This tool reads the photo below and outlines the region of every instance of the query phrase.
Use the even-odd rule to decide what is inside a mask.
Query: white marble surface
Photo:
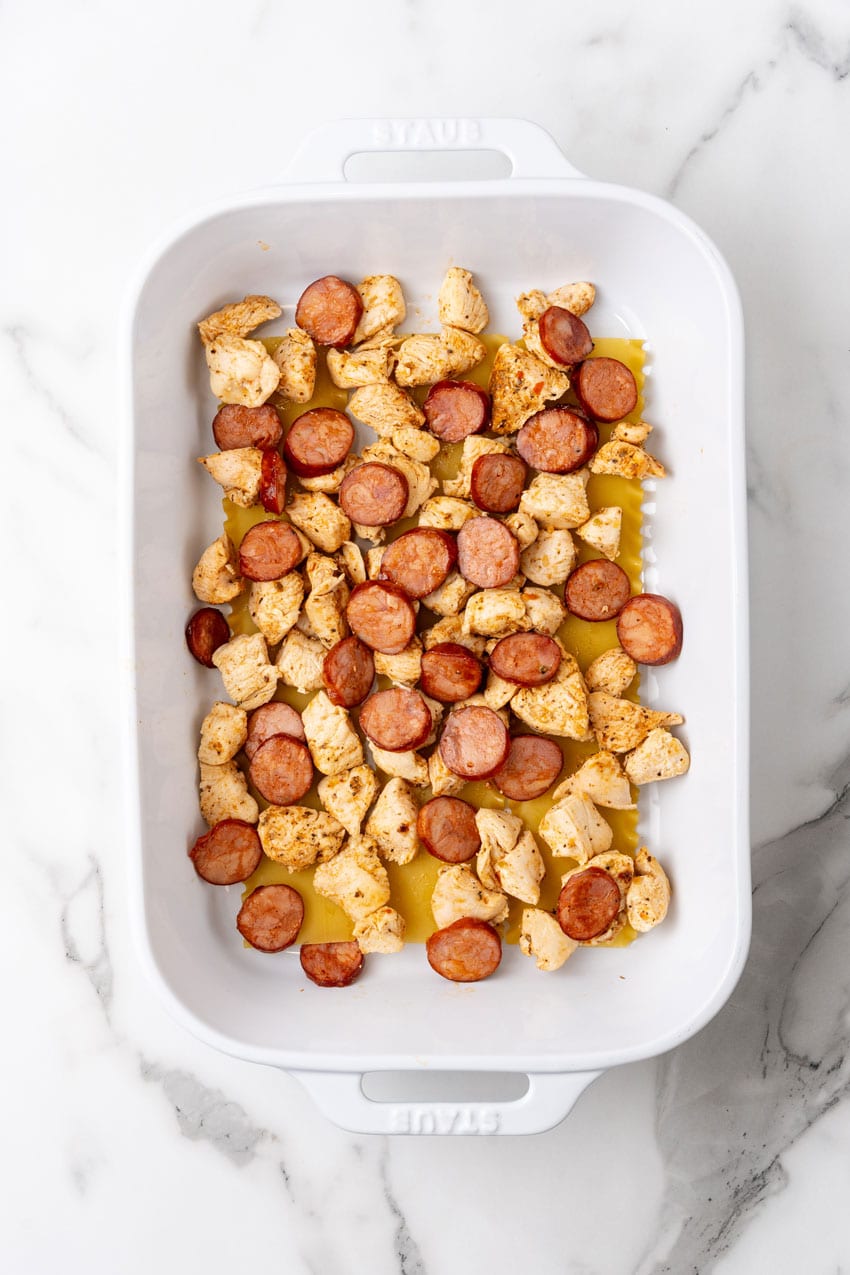
[[[523,1269],[542,1275],[830,1273],[850,1269],[850,1103],[850,842],[849,833],[850,596],[841,552],[849,533],[847,222],[850,211],[850,13],[839,0],[684,6],[665,0],[587,6],[382,0],[374,4],[124,3],[9,0],[0,10],[0,101],[4,123],[0,356],[4,406],[4,515],[17,547],[7,554],[3,696],[4,876],[0,902],[5,1014],[1,1266],[8,1273],[282,1270],[291,1275],[428,1275]],[[119,428],[115,341],[121,292],[143,248],[170,221],[211,197],[277,174],[312,121],[347,115],[525,115],[546,124],[579,169],[666,195],[700,222],[722,247],[740,283],[747,315],[752,562],[754,934],[751,961],[730,1003],[698,1037],[667,1057],[604,1075],[559,1129],[536,1138],[393,1140],[350,1136],[328,1125],[290,1078],[213,1053],[167,1019],[139,971],[128,933],[118,769],[115,467]]]

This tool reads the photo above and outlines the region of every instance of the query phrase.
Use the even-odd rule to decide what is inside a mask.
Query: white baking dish
[[[126,441],[127,574],[130,579],[132,727],[128,737],[133,904],[144,962],[171,1012],[200,1038],[236,1056],[296,1071],[330,1116],[345,1127],[364,1131],[533,1132],[556,1124],[599,1070],[669,1050],[703,1026],[728,998],[744,963],[749,935],[747,580],[743,427],[743,335],[739,299],[730,273],[709,239],[679,211],[646,193],[581,178],[542,130],[520,120],[351,121],[327,127],[308,139],[282,184],[226,200],[183,224],[149,257],[134,295],[125,335],[131,424]],[[200,718],[219,688],[216,675],[194,665],[184,650],[183,627],[195,603],[189,586],[192,566],[221,523],[218,491],[192,459],[209,448],[210,395],[193,321],[234,296],[264,291],[291,305],[307,282],[330,271],[354,279],[379,270],[398,274],[412,303],[411,326],[435,325],[435,288],[451,262],[473,269],[490,304],[493,331],[518,332],[513,299],[521,290],[589,277],[600,287],[591,330],[646,338],[649,355],[646,416],[657,425],[657,450],[673,475],[647,496],[646,587],[675,597],[685,616],[685,648],[678,662],[643,678],[644,700],[684,712],[694,762],[687,778],[642,791],[646,840],[670,870],[676,895],[667,923],[624,950],[581,950],[559,975],[542,975],[515,949],[507,949],[498,977],[474,986],[453,985],[432,974],[418,945],[393,958],[372,959],[364,977],[345,993],[319,990],[305,980],[294,952],[273,958],[244,949],[233,923],[241,891],[200,885],[184,851],[199,830],[194,756]],[[509,180],[354,185],[344,180],[343,161],[356,152],[442,148],[499,150],[513,162]],[[515,1102],[374,1102],[361,1091],[362,1072],[420,1070],[528,1073],[529,1091]]]

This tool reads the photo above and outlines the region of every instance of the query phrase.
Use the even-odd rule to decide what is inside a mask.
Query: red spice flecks
[[[538,395],[542,393],[544,387],[544,383],[540,380],[533,388],[533,394]]]

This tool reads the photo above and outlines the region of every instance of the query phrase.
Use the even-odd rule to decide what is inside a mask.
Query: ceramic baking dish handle
[[[528,1074],[528,1090],[519,1098],[511,1101],[481,1102],[423,1102],[375,1101],[365,1095],[360,1073],[293,1071],[292,1075],[306,1088],[321,1111],[338,1126],[356,1133],[428,1135],[509,1134],[515,1135],[541,1133],[554,1127],[566,1117],[582,1093],[601,1072]]]
[[[579,178],[584,176],[569,163],[550,134],[537,124],[522,118],[485,118],[371,118],[342,120],[321,125],[306,136],[290,162],[285,175],[286,180],[301,182],[345,182],[345,163],[355,154],[400,151],[496,151],[508,157],[512,166],[511,178]]]

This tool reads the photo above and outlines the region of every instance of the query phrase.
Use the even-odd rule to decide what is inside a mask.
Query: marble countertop
[[[850,15],[836,0],[784,5],[765,0],[690,8],[661,0],[591,6],[400,0],[300,7],[268,3],[27,4],[17,0],[0,11],[0,100],[6,125],[0,342],[6,452],[4,514],[18,548],[10,554],[3,713],[7,827],[2,914],[6,1023],[2,1267],[12,1275],[284,1269],[289,1275],[439,1275],[522,1269],[541,1275],[823,1274],[850,1269],[850,1049],[850,765],[850,596],[835,554],[848,535],[847,223],[850,210]],[[129,934],[119,774],[116,512],[115,475],[120,424],[115,347],[118,311],[129,276],[146,246],[172,221],[208,200],[278,173],[313,122],[353,115],[521,115],[546,125],[579,170],[669,197],[714,237],[738,278],[747,317],[753,705],[754,936],[749,964],[729,1004],[697,1037],[666,1057],[604,1074],[557,1130],[532,1138],[390,1139],[348,1135],[329,1124],[290,1077],[215,1053],[169,1020],[140,972]]]

